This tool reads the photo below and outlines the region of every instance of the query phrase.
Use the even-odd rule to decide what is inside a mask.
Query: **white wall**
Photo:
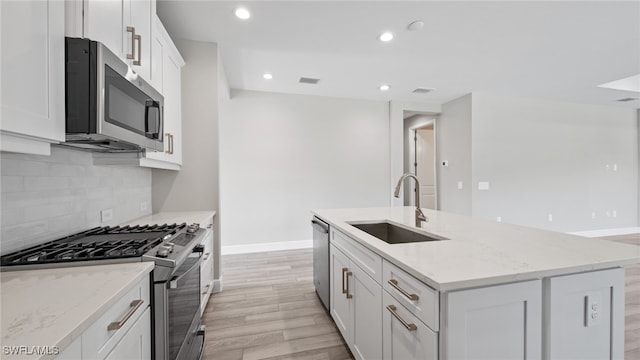
[[[220,97],[228,96],[228,89],[225,90],[226,80],[222,72],[218,49],[215,43],[180,40],[175,43],[185,62],[181,73],[182,101],[182,169],[178,172],[174,171],[153,169],[153,212],[211,210],[217,211],[215,222],[214,251],[216,255],[214,278],[220,280],[220,241],[221,216],[219,204],[219,123]]]
[[[499,216],[505,222],[566,232],[633,227],[638,225],[638,127],[636,110],[624,108],[497,96],[475,93],[443,105],[443,112],[438,124],[440,160],[449,160],[449,168],[440,168],[441,210],[495,219]],[[489,183],[490,190],[480,192],[477,185],[480,181]],[[458,191],[456,187],[458,179],[464,180],[464,189]],[[550,213],[553,221],[547,220]],[[466,179],[471,176],[471,184]]]
[[[223,246],[235,245],[307,240],[311,239],[310,210],[316,208],[389,206],[389,138],[388,105],[384,102],[247,91],[234,91],[220,124],[220,137],[221,211],[224,217],[222,232]]]
[[[0,203],[1,211],[0,253],[6,253],[99,226],[119,224],[151,213],[151,170],[146,168],[117,166],[94,166],[91,153],[54,146],[51,151],[51,156],[41,156],[10,153],[0,153],[0,171],[2,175]],[[100,221],[100,211],[109,208],[113,209],[113,219],[104,223]],[[140,211],[142,203],[146,203],[147,211]]]
[[[472,105],[472,95],[470,94],[444,104],[436,126],[437,138],[436,142],[437,150],[438,169],[437,173],[438,179],[438,197],[440,210],[467,215],[471,215],[471,181],[472,177],[471,168],[471,156],[472,138],[471,127]],[[444,160],[448,161],[448,167],[443,167],[439,164]],[[458,182],[462,182],[462,189],[458,189]]]

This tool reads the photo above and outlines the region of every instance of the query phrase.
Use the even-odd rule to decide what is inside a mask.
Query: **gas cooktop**
[[[0,266],[61,263],[97,260],[121,259],[141,257],[165,241],[180,233],[188,231],[190,227],[184,224],[175,224],[104,227],[100,227],[51,241],[0,257]]]

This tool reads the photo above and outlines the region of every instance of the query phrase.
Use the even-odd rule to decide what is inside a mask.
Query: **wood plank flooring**
[[[268,359],[280,359],[339,360],[353,358],[339,334],[337,329],[317,298],[312,281],[312,249],[297,250],[223,256],[224,286],[223,292],[212,295],[202,320],[207,328],[205,358],[209,360]],[[640,264],[626,267],[625,278],[625,359],[640,359]],[[608,240],[640,245],[640,234],[603,238]]]
[[[633,265],[625,267],[625,359],[640,359],[640,265]],[[632,234],[618,236],[604,237],[603,239],[640,246],[640,234]]]
[[[224,285],[223,291],[211,297],[204,314],[203,321],[207,329],[205,349],[205,359],[217,360],[298,359],[321,360],[340,360],[352,358],[337,329],[317,298],[313,284],[313,262],[311,249],[222,256],[222,262]]]

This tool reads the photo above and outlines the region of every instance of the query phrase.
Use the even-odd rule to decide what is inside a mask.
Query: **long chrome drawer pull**
[[[342,268],[342,293],[345,294],[347,293],[347,289],[345,287],[345,275],[348,271],[348,268]]]
[[[124,315],[123,319],[117,322],[113,322],[108,325],[108,331],[118,330],[119,329],[123,327],[124,325],[128,320],[144,302],[143,300],[135,300],[131,302],[129,311]]]
[[[351,294],[349,294],[349,276],[351,276],[354,274],[350,271],[349,270],[346,274],[346,298],[348,299],[350,299],[354,296]]]
[[[405,328],[410,331],[415,331],[417,330],[417,326],[415,324],[411,323],[407,323],[396,311],[396,307],[393,305],[388,305],[386,308],[396,319],[400,321]]]
[[[399,286],[397,280],[393,279],[388,280],[388,282],[391,286],[403,295],[409,299],[413,301],[419,300],[419,296],[416,294],[410,294],[405,290],[400,287]]]

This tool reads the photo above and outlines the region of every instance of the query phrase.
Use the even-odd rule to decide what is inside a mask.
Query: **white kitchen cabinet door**
[[[214,272],[214,255],[213,250],[214,234],[212,220],[208,225],[201,224],[207,228],[207,233],[202,242],[204,248],[203,261],[201,267],[201,317],[203,314],[205,309],[213,288]]]
[[[385,291],[383,293],[383,352],[384,350],[383,358],[387,360],[404,360],[409,359],[434,360],[438,360],[438,338],[437,333],[433,331],[399,302]]]
[[[82,359],[82,335],[73,341],[67,348],[55,357],[55,360],[75,360]]]
[[[345,292],[346,280],[349,270],[349,260],[342,252],[332,245],[330,245],[330,287],[331,291],[330,300],[330,313],[347,344],[351,343],[353,338],[352,315],[352,303]]]
[[[545,279],[545,290],[548,295],[546,298],[548,302],[545,307],[545,354],[547,359],[624,359],[624,268],[614,269],[562,276]]]
[[[440,328],[443,339],[441,359],[467,360],[472,359],[493,359],[528,360],[541,359],[542,339],[542,315],[541,311],[542,287],[540,280],[539,280],[444,293],[446,307],[444,313],[445,324]]]
[[[152,0],[124,0],[122,9],[123,27],[121,33],[123,37],[122,42],[124,46],[123,52],[126,54],[131,54],[132,59],[127,58],[132,69],[144,79],[150,81],[151,75],[151,45],[153,41],[152,32],[152,21],[155,14],[154,8]]]
[[[103,43],[110,50],[125,62],[144,79],[151,83],[151,59],[153,38],[152,37],[152,20],[155,15],[155,0],[69,0],[67,5],[67,36],[79,36]],[[79,33],[82,28],[82,34]]]
[[[121,360],[125,359],[130,360],[147,360],[151,359],[151,312],[148,306],[143,314],[130,329],[105,359],[106,360]]]
[[[1,37],[0,50],[2,54],[1,71],[1,95],[0,150],[45,155],[50,155],[50,144],[64,141],[65,135],[64,48],[65,10],[63,2],[52,0],[47,1],[36,0],[32,1],[0,1],[1,24],[0,22]]]
[[[347,278],[349,282],[347,288],[352,297],[353,327],[352,352],[356,359],[361,360],[373,360],[382,358],[382,314],[381,310],[382,302],[382,287],[355,264],[351,264],[350,269],[353,275]]]
[[[184,65],[184,61],[157,16],[155,22],[153,54],[153,59],[151,71],[154,86],[163,86],[156,89],[162,92],[164,99],[164,152],[147,152],[139,164],[143,166],[173,170],[179,170],[182,163],[182,140],[181,95],[181,69]]]

